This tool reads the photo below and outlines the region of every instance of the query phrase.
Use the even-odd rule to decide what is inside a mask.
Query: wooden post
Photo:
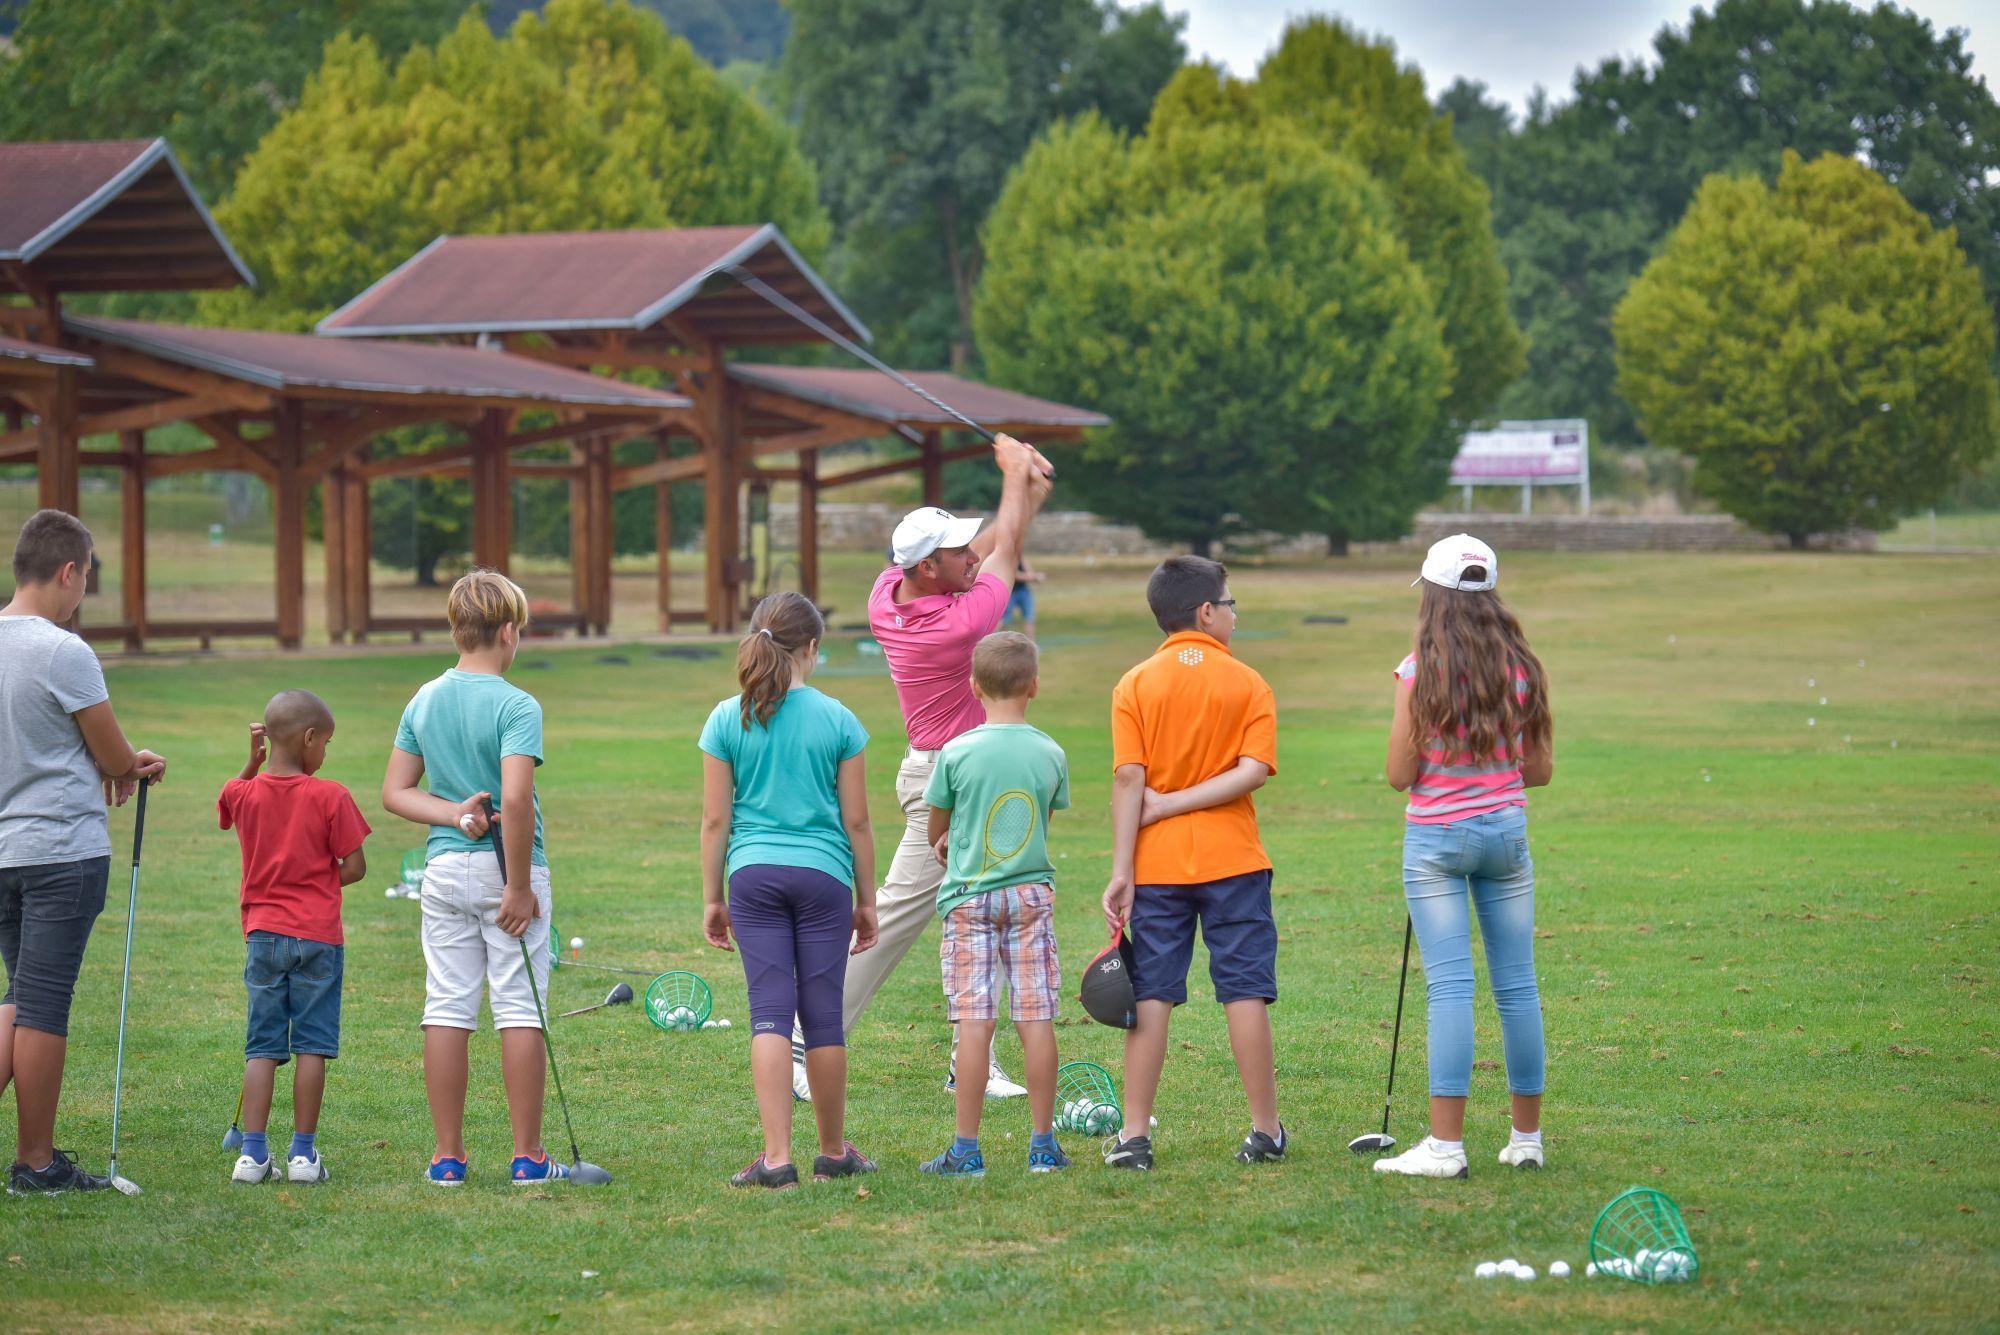
[[[589,488],[584,476],[574,475],[567,484],[569,503],[570,556],[572,579],[572,605],[579,619],[582,634],[588,633],[593,585],[591,573],[592,550],[589,508]],[[569,463],[581,468],[586,462],[586,446],[572,440],[568,451]]]
[[[736,425],[723,356],[720,346],[711,342],[703,346],[703,369],[697,407],[704,431],[704,520],[706,555],[705,607],[708,629],[717,632],[732,632],[739,622],[737,564],[740,557],[740,526],[738,506],[741,474],[737,452]]]
[[[943,462],[940,433],[934,430],[924,433],[922,449],[922,488],[923,504],[930,506],[942,506],[944,493],[943,486]]]
[[[364,643],[372,613],[372,526],[369,480],[358,472],[350,471],[344,480],[346,495],[342,506],[346,532],[342,544],[346,567],[343,582],[345,601],[344,622],[355,643]],[[366,459],[365,448],[357,458]]]
[[[80,445],[76,435],[79,383],[78,368],[65,365],[54,368],[56,373],[46,397],[47,411],[41,415],[38,426],[37,455],[39,507],[63,510],[73,515],[80,515]]]
[[[592,543],[590,620],[597,634],[607,634],[611,620],[613,591],[612,570],[615,552],[615,521],[611,480],[612,443],[599,439],[588,443],[586,481],[590,504]]]
[[[121,432],[121,449],[131,457],[121,472],[121,588],[122,618],[126,626],[125,645],[128,652],[142,652],[145,644],[146,596],[145,432],[141,430]]]
[[[346,476],[346,467],[334,466],[323,475],[321,487],[324,570],[324,611],[330,643],[342,644],[347,628],[347,601],[345,583],[348,566],[345,554],[348,527],[345,514],[349,493]]]
[[[806,450],[799,453],[798,556],[801,591],[817,605],[819,599],[818,501],[820,491],[817,471],[817,450]]]
[[[673,522],[671,498],[671,483],[661,482],[654,486],[656,555],[656,603],[659,632],[668,634],[672,627],[671,552],[673,538]],[[663,432],[655,442],[655,459],[663,462],[670,457],[669,438]]]
[[[475,564],[503,574],[508,573],[512,536],[511,473],[504,437],[506,432],[505,414],[497,410],[484,411],[472,429],[474,450],[471,469]]]
[[[279,645],[289,650],[302,647],[304,624],[305,481],[302,468],[301,407],[296,401],[281,401],[274,415],[275,429],[271,441],[276,467],[273,480],[276,605]]]

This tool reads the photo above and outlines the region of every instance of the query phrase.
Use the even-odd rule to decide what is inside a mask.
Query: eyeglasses
[[[1202,603],[1195,605],[1186,610],[1197,611],[1203,606],[1212,605],[1219,608],[1227,608],[1234,611],[1237,605],[1237,599],[1232,599],[1206,600]]]

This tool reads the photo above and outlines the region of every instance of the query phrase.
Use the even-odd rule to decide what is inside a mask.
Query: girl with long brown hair
[[[1428,995],[1430,1134],[1404,1154],[1375,1162],[1376,1172],[1457,1179],[1469,1175],[1462,1133],[1473,1060],[1470,912],[1477,912],[1502,1034],[1514,1129],[1498,1161],[1510,1167],[1541,1168],[1544,1158],[1539,1116],[1546,1069],[1542,1017],[1533,957],[1533,868],[1527,841],[1525,789],[1548,784],[1553,773],[1552,724],[1546,675],[1515,617],[1497,594],[1497,557],[1486,543],[1461,533],[1432,545],[1418,581],[1423,589],[1413,650],[1401,664],[1384,772],[1394,789],[1409,792],[1404,851],[1406,901],[1421,953]]]
[[[735,1185],[780,1188],[798,1185],[799,1173],[792,1160],[791,1036],[795,1017],[802,1027],[819,1140],[814,1181],[873,1171],[876,1166],[844,1139],[845,1048],[842,1003],[847,957],[873,947],[877,933],[873,836],[867,808],[864,752],[869,737],[850,710],[806,684],[817,664],[825,623],[812,601],[786,591],[760,600],[736,658],[740,693],[717,704],[702,731],[704,795],[701,847],[705,938],[716,948],[741,952],[751,1010],[751,1067],[763,1131],[764,1151],[731,1179]]]

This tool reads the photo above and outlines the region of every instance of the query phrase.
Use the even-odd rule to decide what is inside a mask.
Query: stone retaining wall
[[[1500,550],[1615,551],[1753,551],[1783,549],[1784,538],[1755,533],[1727,515],[1581,517],[1572,515],[1461,514],[1436,510],[1417,515],[1412,536],[1397,543],[1359,545],[1359,550],[1420,549],[1449,534],[1469,530]],[[1147,538],[1138,529],[1107,522],[1086,511],[1055,511],[1038,516],[1033,527],[1031,552],[1050,555],[1163,556],[1179,549]],[[821,549],[829,551],[884,551],[901,510],[884,504],[824,503],[818,508]],[[1281,555],[1319,555],[1326,551],[1323,537],[1260,540],[1238,539],[1228,545],[1233,549]],[[796,548],[797,518],[792,507],[772,508],[772,541],[782,549]],[[1873,551],[1876,545],[1874,533],[1857,531],[1813,539],[1814,548]]]

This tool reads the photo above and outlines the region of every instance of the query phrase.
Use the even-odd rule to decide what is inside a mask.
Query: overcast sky
[[[1186,38],[1192,56],[1213,59],[1240,77],[1249,77],[1278,40],[1290,17],[1331,12],[1366,32],[1391,38],[1403,63],[1418,65],[1433,96],[1460,76],[1481,82],[1518,112],[1535,84],[1545,85],[1554,100],[1564,100],[1575,70],[1611,55],[1650,56],[1652,37],[1665,23],[1684,28],[1693,6],[1650,0],[1321,0],[1164,0],[1168,11],[1188,14]],[[2000,90],[2000,5],[1991,0],[1916,0],[1905,5],[1940,28],[1969,29],[1967,48],[1974,55],[1973,73]]]

